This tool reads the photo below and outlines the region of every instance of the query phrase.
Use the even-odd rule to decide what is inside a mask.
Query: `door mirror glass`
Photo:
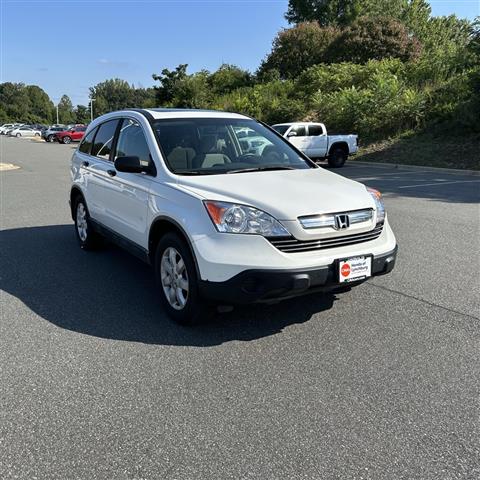
[[[119,172],[136,173],[142,173],[147,169],[141,163],[139,157],[135,156],[123,156],[117,158],[114,163],[115,167]]]

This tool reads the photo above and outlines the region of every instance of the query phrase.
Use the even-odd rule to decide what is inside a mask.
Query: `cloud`
[[[117,68],[119,67],[123,68],[127,68],[131,65],[128,62],[124,61],[118,61],[112,60],[105,58],[101,58],[97,60],[97,64],[104,65],[102,66],[109,67]]]

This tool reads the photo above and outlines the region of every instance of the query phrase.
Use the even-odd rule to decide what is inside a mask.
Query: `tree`
[[[160,75],[156,74],[151,75],[153,79],[160,82],[160,86],[156,86],[154,87],[156,94],[157,104],[160,106],[169,102],[173,99],[174,93],[174,88],[177,82],[181,81],[187,77],[186,71],[188,67],[188,64],[180,64],[172,72],[168,69],[163,69]]]
[[[78,105],[75,109],[75,123],[80,124],[88,124],[90,121],[90,114],[89,109],[87,106],[83,105]]]
[[[241,69],[234,65],[222,64],[217,71],[210,75],[209,82],[215,94],[222,95],[230,92],[236,89],[252,85],[253,81],[249,72]]]
[[[69,97],[64,94],[61,98],[59,104],[58,103],[59,122],[65,124],[69,124],[74,123],[75,118],[74,116],[73,105]]]
[[[290,22],[296,24],[304,22],[316,21],[322,26],[342,26],[350,24],[359,14],[362,2],[359,0],[289,0],[288,9],[284,17]]]
[[[135,87],[124,80],[113,78],[97,84],[95,86],[90,88],[90,98],[95,99],[94,106],[95,117],[108,112],[127,108],[138,107],[135,103],[136,98],[135,91]]]
[[[362,17],[355,21],[350,27],[346,28],[338,38],[331,44],[329,56],[332,62],[338,62],[347,61],[357,63],[363,63],[373,59],[379,60],[387,58],[398,58],[403,61],[415,60],[419,56],[421,49],[419,41],[408,33],[404,25],[398,21],[389,17]]]
[[[282,78],[295,78],[304,70],[313,65],[327,61],[327,53],[332,43],[339,36],[339,30],[332,27],[321,27],[317,22],[304,22],[292,28],[281,31],[273,41],[272,51],[262,63],[259,68],[258,75],[263,78],[270,70],[277,70]]]
[[[53,103],[45,91],[36,85],[30,85],[26,87],[26,93],[29,99],[28,110],[28,120],[34,122],[52,123],[52,113],[54,109]]]

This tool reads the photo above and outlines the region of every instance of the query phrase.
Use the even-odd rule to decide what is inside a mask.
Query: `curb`
[[[467,175],[480,176],[480,171],[476,170],[442,168],[440,167],[435,167],[412,165],[389,163],[372,162],[351,160],[346,166],[355,164],[359,165],[387,167],[402,170],[407,170],[433,172],[454,174],[459,175]]]

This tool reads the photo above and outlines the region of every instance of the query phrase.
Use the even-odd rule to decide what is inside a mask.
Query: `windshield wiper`
[[[227,174],[239,173],[248,172],[264,171],[285,170],[295,170],[295,168],[294,167],[286,166],[258,166],[260,167],[246,168],[242,169],[238,169],[226,171]]]

